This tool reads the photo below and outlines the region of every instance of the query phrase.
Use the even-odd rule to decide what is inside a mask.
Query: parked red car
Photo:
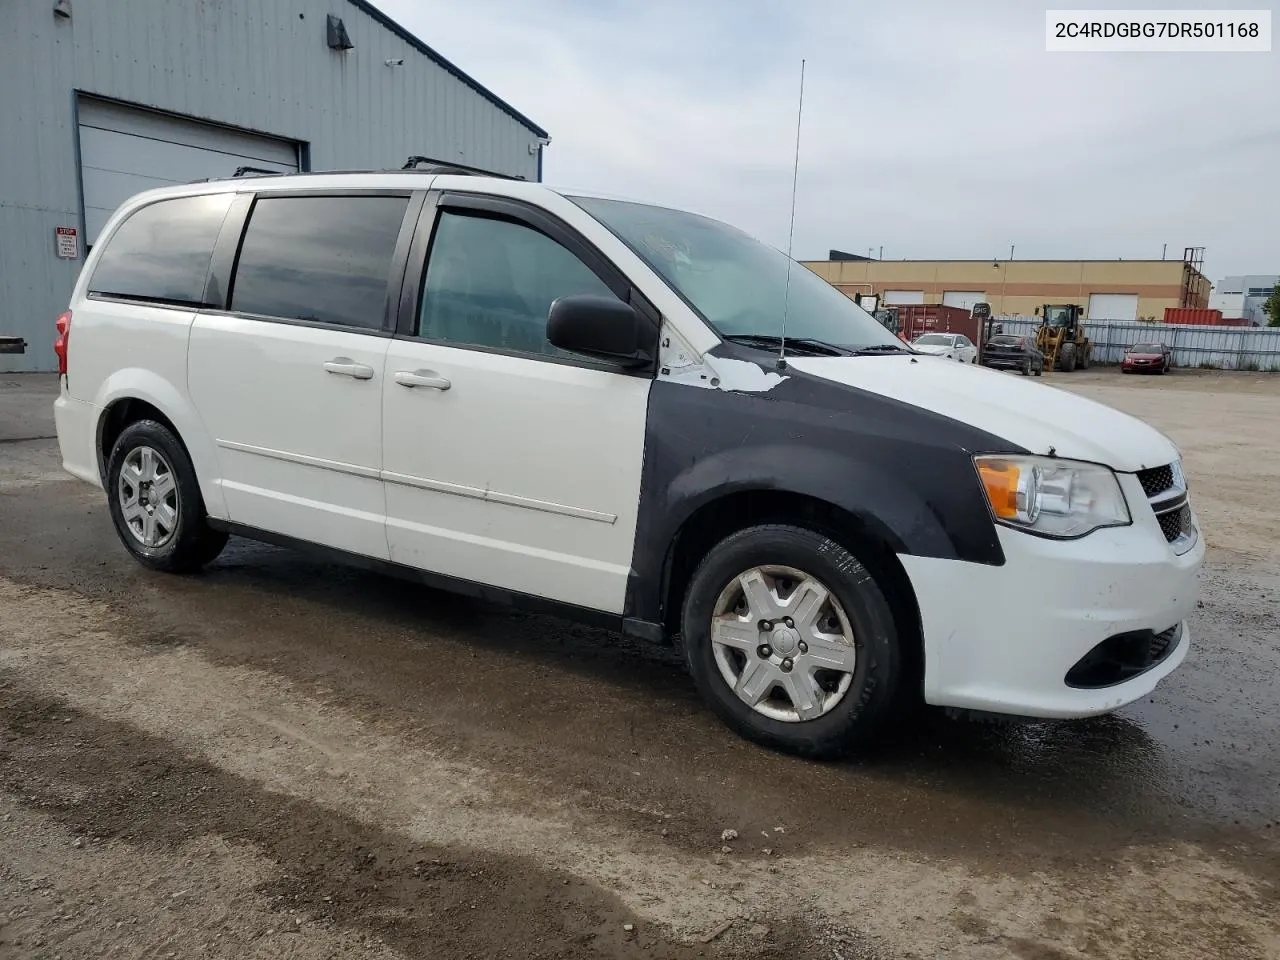
[[[1122,360],[1121,373],[1142,372],[1164,374],[1172,367],[1172,353],[1169,347],[1160,343],[1149,342],[1135,344],[1126,351]]]

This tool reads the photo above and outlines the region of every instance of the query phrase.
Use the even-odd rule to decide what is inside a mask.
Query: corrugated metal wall
[[[1167,345],[1173,350],[1174,366],[1267,371],[1280,371],[1280,328],[1268,328],[1152,324],[1143,322],[1103,321],[1084,323],[1086,334],[1094,344],[1093,358],[1095,362],[1107,364],[1120,362],[1126,349],[1135,343],[1154,342]],[[1033,335],[1040,324],[1038,317],[997,317],[1005,333],[1017,335]]]
[[[355,4],[339,0],[147,0],[75,2],[71,20],[54,18],[52,0],[9,0],[2,11],[6,49],[0,61],[0,334],[18,334],[30,341],[26,356],[0,356],[0,370],[51,369],[56,365],[50,342],[53,319],[65,305],[81,262],[54,258],[54,227],[80,224],[73,91],[77,90],[308,143],[311,166],[314,170],[398,167],[413,153],[536,179],[538,134]],[[340,54],[326,46],[326,15],[330,12],[342,17],[355,48]],[[384,61],[400,57],[405,65],[390,68]]]

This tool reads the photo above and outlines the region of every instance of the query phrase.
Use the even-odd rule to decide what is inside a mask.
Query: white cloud
[[[1044,51],[1044,6],[1021,2],[972,4],[930,0],[804,3],[708,0],[695,4],[574,0],[379,0],[384,10],[553,134],[544,169],[548,182],[688,207],[732,222],[781,247],[786,243],[799,60],[808,59],[795,251],[799,257],[823,257],[830,246],[857,251],[884,245],[886,257],[1003,257],[1014,242],[1019,257],[1156,258],[1165,242],[1175,258],[1189,245],[1206,246],[1208,273],[1280,272],[1280,54],[1051,55]]]

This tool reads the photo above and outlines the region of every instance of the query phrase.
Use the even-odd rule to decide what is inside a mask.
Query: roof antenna
[[[802,59],[801,64],[799,101],[797,116],[797,125],[795,145],[795,156],[793,172],[793,184],[787,256],[786,284],[784,298],[784,310],[780,335],[780,351],[778,361],[778,369],[786,368],[785,347],[786,326],[789,312],[789,296],[794,230],[800,144],[801,121],[803,106],[805,59]]]

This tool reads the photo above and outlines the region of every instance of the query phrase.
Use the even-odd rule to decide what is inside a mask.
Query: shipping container
[[[957,333],[965,335],[980,349],[982,345],[982,321],[973,318],[970,311],[963,308],[933,304],[900,304],[894,306],[901,326],[900,337],[908,342],[925,333]]]
[[[1165,307],[1164,322],[1168,324],[1217,325],[1221,323],[1223,315],[1220,309],[1183,307]]]

